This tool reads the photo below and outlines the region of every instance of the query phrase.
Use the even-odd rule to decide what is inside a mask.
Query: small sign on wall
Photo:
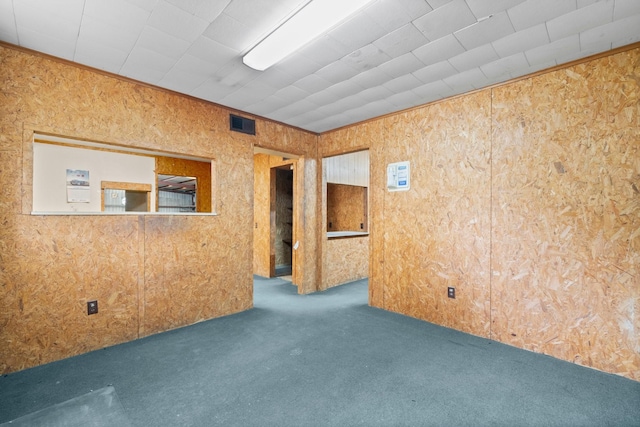
[[[389,164],[387,168],[387,185],[388,191],[406,191],[410,189],[410,161],[405,161],[401,162],[393,163]]]
[[[66,169],[67,189],[67,203],[90,203],[89,170],[78,170]]]

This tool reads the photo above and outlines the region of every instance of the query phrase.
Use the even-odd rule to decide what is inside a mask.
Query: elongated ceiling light
[[[243,58],[244,64],[258,71],[263,71],[292,53],[320,35],[328,31],[334,26],[373,0],[313,0],[306,5],[290,18],[250,50]]]

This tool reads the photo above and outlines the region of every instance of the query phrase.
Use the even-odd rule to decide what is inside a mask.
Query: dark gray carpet
[[[255,278],[255,309],[246,312],[206,322],[5,376],[0,379],[0,424],[112,384],[130,421],[133,426],[395,426],[640,426],[640,383],[514,348],[367,306],[367,281],[362,281],[307,296],[297,295],[295,287],[283,280]]]
[[[56,426],[75,427],[108,427],[112,426],[127,427],[131,425],[119,401],[115,389],[111,386],[99,389],[69,400],[32,413],[0,425],[0,427],[52,427]]]

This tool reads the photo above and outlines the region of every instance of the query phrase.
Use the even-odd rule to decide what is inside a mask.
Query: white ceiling
[[[305,47],[264,72],[255,71],[242,64],[242,56],[280,21],[307,0],[0,0],[0,40],[10,43],[316,132],[321,132],[483,87],[601,52],[640,41],[640,0],[377,0]]]

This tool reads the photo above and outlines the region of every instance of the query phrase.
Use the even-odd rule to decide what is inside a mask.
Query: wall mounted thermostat
[[[410,164],[408,160],[404,162],[392,163],[388,165],[387,170],[387,187],[388,191],[406,191],[410,189]]]

